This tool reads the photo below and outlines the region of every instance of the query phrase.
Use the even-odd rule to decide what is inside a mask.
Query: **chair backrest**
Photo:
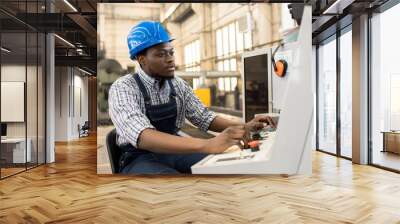
[[[85,122],[82,127],[82,129],[87,130],[91,127],[90,126],[89,123],[90,125],[89,121],[85,121]]]
[[[119,171],[119,160],[122,153],[122,151],[117,144],[116,141],[117,134],[116,133],[116,129],[114,129],[108,133],[106,137],[106,140],[107,150],[109,158],[112,171],[112,173],[118,173]]]

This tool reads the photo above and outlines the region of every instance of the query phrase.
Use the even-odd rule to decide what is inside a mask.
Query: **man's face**
[[[156,45],[148,49],[145,55],[141,55],[137,58],[142,67],[145,72],[155,77],[162,78],[170,78],[174,77],[175,65],[174,50],[170,42]]]

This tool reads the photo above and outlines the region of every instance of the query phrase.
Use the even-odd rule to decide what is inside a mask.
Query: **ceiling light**
[[[12,51],[6,48],[2,47],[0,48],[2,52],[3,51],[7,53],[10,53]]]
[[[60,36],[56,34],[54,34],[56,37],[68,45],[74,48],[75,48],[75,45],[74,45],[65,39]]]
[[[77,48],[76,51],[78,54],[79,55],[84,55],[84,53],[83,49],[79,48]]]
[[[78,10],[69,2],[67,1],[69,0],[64,0],[64,1],[73,11],[78,12]]]

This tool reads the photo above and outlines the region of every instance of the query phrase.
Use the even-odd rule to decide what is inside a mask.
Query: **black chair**
[[[90,125],[89,121],[85,121],[85,122],[81,129],[84,131],[88,131],[90,128],[90,126],[89,123]]]
[[[89,134],[90,124],[89,126],[89,121],[85,121],[85,122],[80,128],[80,125],[78,124],[79,138],[82,137],[87,137]]]
[[[122,152],[121,148],[117,145],[116,140],[117,135],[115,129],[114,129],[108,133],[106,137],[106,142],[107,150],[109,158],[112,171],[113,174],[118,173],[120,168],[119,165],[120,155],[121,157]]]

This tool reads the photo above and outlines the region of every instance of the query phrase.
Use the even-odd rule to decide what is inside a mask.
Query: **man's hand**
[[[258,115],[253,119],[249,122],[244,124],[241,122],[236,122],[228,120],[218,116],[214,119],[210,125],[210,130],[218,132],[222,132],[220,139],[216,139],[212,141],[216,141],[218,142],[211,142],[219,147],[211,149],[208,147],[209,153],[218,153],[224,151],[224,150],[220,148],[223,141],[223,136],[224,136],[233,131],[230,129],[235,129],[235,131],[238,127],[242,127],[246,132],[242,134],[241,139],[235,139],[236,141],[235,143],[229,142],[231,143],[223,143],[225,144],[222,148],[226,149],[231,146],[238,143],[238,142],[243,139],[244,147],[247,148],[247,143],[250,139],[250,132],[253,131],[259,130],[266,126],[266,125],[270,125],[271,127],[276,128],[276,125],[272,118],[266,115]],[[205,148],[208,142],[201,148]]]
[[[221,153],[233,145],[238,145],[240,144],[240,140],[244,140],[245,138],[246,133],[246,129],[244,125],[240,125],[236,126],[232,126],[227,128],[217,136],[213,138],[209,139],[206,140],[204,146],[204,152],[212,154]]]
[[[266,115],[259,115],[250,121],[246,123],[246,127],[247,131],[254,131],[259,130],[268,125],[269,125],[274,128],[276,128],[276,125],[271,117]]]
[[[245,124],[246,130],[246,132],[244,140],[244,148],[248,148],[248,144],[247,143],[251,140],[250,133],[250,132],[259,130],[263,128],[268,125],[269,125],[274,128],[276,128],[276,125],[272,119],[272,118],[266,115],[258,115],[250,121]]]

